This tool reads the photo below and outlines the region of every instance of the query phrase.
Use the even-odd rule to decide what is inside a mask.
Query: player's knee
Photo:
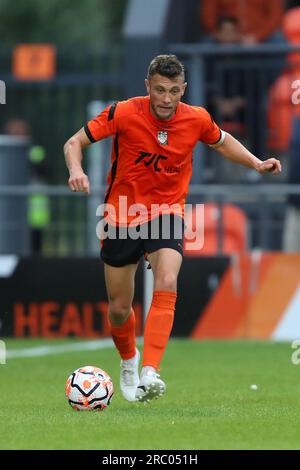
[[[177,275],[176,275],[172,273],[161,273],[163,274],[159,274],[155,280],[154,285],[154,289],[158,291],[176,291],[177,287]]]
[[[116,326],[121,325],[126,321],[130,314],[131,310],[131,305],[129,305],[125,302],[119,301],[115,301],[109,302],[109,318],[112,324]]]

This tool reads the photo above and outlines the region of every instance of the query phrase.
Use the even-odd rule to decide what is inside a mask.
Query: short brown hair
[[[176,55],[158,55],[151,61],[148,70],[147,77],[148,79],[157,74],[171,79],[181,75],[184,81],[185,77],[185,73],[183,64],[179,61]]]

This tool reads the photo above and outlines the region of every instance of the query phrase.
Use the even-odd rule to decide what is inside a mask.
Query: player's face
[[[156,74],[148,80],[145,80],[147,91],[150,97],[150,111],[153,116],[160,120],[170,120],[175,114],[178,103],[183,95],[186,87],[186,84],[181,76],[178,76],[172,79]]]

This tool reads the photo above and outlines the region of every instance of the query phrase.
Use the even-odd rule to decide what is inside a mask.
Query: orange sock
[[[176,298],[177,296],[176,292],[160,291],[154,291],[152,302],[146,321],[144,333],[144,345],[142,366],[151,366],[157,369],[159,365],[165,350],[171,331],[173,324]]]
[[[120,326],[114,326],[110,324],[111,328],[111,332],[112,338],[119,353],[122,359],[126,360],[134,357],[136,351],[135,346],[136,348],[135,335],[135,315],[133,309],[131,309],[131,313],[127,320]]]

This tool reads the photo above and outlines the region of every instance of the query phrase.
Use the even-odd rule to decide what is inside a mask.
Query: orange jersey
[[[221,130],[204,108],[189,105],[179,102],[174,117],[167,121],[158,120],[150,112],[150,98],[146,97],[137,97],[111,105],[95,118],[86,124],[85,131],[92,143],[112,135],[114,136],[112,150],[112,163],[108,178],[108,186],[105,198],[105,203],[116,210],[108,210],[108,220],[118,225],[136,225],[144,223],[161,214],[172,213],[183,216],[185,202],[192,171],[192,151],[198,140],[213,146],[220,141],[222,134]],[[128,212],[123,204],[120,208],[120,195],[122,202],[126,200]]]

